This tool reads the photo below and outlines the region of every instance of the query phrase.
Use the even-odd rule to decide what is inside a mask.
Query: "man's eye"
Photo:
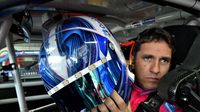
[[[167,59],[163,59],[162,58],[161,63],[166,64],[170,63],[171,62]]]
[[[152,58],[150,57],[144,57],[144,61],[148,62],[152,61]]]

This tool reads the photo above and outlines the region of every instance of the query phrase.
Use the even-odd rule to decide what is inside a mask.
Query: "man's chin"
[[[148,85],[146,86],[142,89],[149,90],[155,90],[157,87],[157,85],[152,85],[150,86]]]

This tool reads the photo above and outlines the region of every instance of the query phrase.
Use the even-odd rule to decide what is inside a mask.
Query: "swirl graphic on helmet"
[[[41,77],[44,82],[44,85],[48,93],[54,100],[58,106],[62,111],[79,111],[85,108],[89,109],[94,107],[101,103],[115,90],[120,94],[125,101],[127,101],[130,95],[130,88],[128,87],[130,83],[128,76],[129,71],[124,56],[118,43],[113,36],[106,26],[95,18],[84,16],[79,16],[75,17],[72,17],[66,20],[62,20],[53,25],[44,37],[43,44],[40,49],[39,62],[39,69]]]

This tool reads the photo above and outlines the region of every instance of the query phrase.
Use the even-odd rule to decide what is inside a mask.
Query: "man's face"
[[[146,43],[145,43],[141,45],[140,49],[137,53],[135,59],[136,60],[135,65],[135,69],[136,79],[140,86],[145,90],[153,89],[157,88],[158,83],[161,77],[163,77],[168,71],[170,67],[171,61],[172,50],[165,41],[154,41]]]

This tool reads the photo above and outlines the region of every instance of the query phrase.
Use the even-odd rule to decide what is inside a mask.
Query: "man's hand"
[[[114,112],[131,112],[130,106],[127,106],[127,105],[121,97],[115,90],[111,95],[110,97],[106,98],[105,102],[92,109],[91,108],[91,112],[97,112],[97,107],[99,111],[102,112],[111,112],[109,111]]]

